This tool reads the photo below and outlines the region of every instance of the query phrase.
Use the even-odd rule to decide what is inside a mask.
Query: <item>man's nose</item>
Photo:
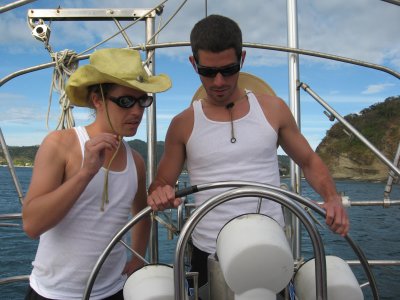
[[[214,85],[218,85],[217,86],[225,84],[225,80],[224,76],[220,73],[217,73],[214,79]]]
[[[145,108],[140,106],[139,103],[135,103],[130,109],[129,107],[129,112],[133,114],[143,114]]]

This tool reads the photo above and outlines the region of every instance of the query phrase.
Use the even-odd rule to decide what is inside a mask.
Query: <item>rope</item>
[[[101,205],[100,210],[104,211],[105,204],[109,203],[108,185],[109,171],[110,167],[116,156],[120,148],[122,139],[122,136],[117,133],[113,127],[109,116],[108,107],[106,103],[101,83],[100,85],[100,89],[102,98],[103,105],[104,103],[107,119],[109,124],[112,131],[118,135],[118,145],[116,150],[110,160],[107,166],[104,179],[103,190]]]
[[[53,89],[56,89],[60,94],[60,98],[59,102],[62,109],[61,115],[56,129],[62,129],[74,127],[75,123],[73,118],[72,111],[73,106],[70,105],[70,102],[65,92],[65,84],[71,74],[75,71],[78,66],[78,63],[75,57],[88,52],[105,43],[120,34],[127,29],[146,17],[147,16],[142,16],[127,26],[123,27],[113,35],[85,50],[78,55],[74,52],[67,50],[53,53],[47,40],[46,47],[56,64],[53,74],[53,78],[50,92],[50,96],[46,122],[47,129]],[[104,180],[102,200],[100,209],[104,212],[104,206],[109,203],[108,190],[108,185],[109,169],[119,150],[122,140],[122,136],[115,132],[110,119],[101,84],[100,86],[103,102],[106,108],[106,113],[110,127],[118,136],[119,143],[117,148],[107,166]],[[163,26],[160,25],[158,30],[150,39],[150,41],[157,38],[160,33],[169,23],[173,18],[182,8],[187,1],[188,0],[184,0],[176,11]],[[152,74],[147,64],[154,54],[153,50],[147,59],[144,63],[144,68],[148,75]],[[152,8],[150,11],[151,12],[164,5],[169,0],[163,0],[160,4]],[[141,47],[144,51],[146,48],[146,44]]]
[[[166,228],[173,234],[177,235],[178,231],[178,229],[171,223],[169,223],[164,220],[160,217],[154,214],[152,214],[152,217],[158,222]]]
[[[119,142],[117,148],[109,162],[107,166],[105,175],[104,180],[103,189],[102,200],[100,210],[103,211],[104,211],[105,204],[108,204],[109,202],[108,186],[109,170],[111,165],[117,154],[121,144],[122,138],[122,137],[118,135],[118,138]]]
[[[46,121],[47,128],[49,128],[48,124],[49,120],[50,110],[52,98],[53,90],[56,90],[60,95],[59,102],[61,109],[61,113],[56,129],[61,129],[72,128],[75,124],[73,116],[72,111],[73,106],[71,106],[70,101],[65,93],[65,89],[66,83],[70,75],[77,69],[78,65],[78,61],[75,59],[77,55],[74,51],[70,50],[62,50],[64,51],[50,53],[51,57],[56,64],[53,73],[52,81],[50,91],[48,110],[47,112]]]

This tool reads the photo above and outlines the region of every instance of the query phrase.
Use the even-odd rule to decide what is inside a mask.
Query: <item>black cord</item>
[[[236,141],[234,130],[233,120],[232,109],[234,106],[234,102],[231,102],[227,104],[226,107],[228,110],[230,114],[231,128],[231,143],[235,143]]]

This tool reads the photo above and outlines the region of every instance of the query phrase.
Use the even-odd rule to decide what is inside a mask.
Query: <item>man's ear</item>
[[[244,50],[242,50],[241,59],[240,65],[242,69],[246,55],[246,51]]]
[[[189,56],[189,60],[196,72],[197,72],[196,61],[194,57],[195,56]]]
[[[91,95],[89,97],[89,101],[92,105],[94,109],[95,108],[97,110],[103,105],[101,97],[100,97],[95,93],[91,93]]]

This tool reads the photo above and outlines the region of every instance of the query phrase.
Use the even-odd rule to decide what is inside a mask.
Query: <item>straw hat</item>
[[[70,77],[66,87],[66,92],[72,104],[79,106],[88,106],[88,87],[95,84],[106,83],[113,83],[149,93],[155,93],[165,91],[171,87],[171,82],[168,76],[164,74],[156,76],[148,76],[143,67],[139,52],[131,49],[110,48],[95,51],[90,57],[90,64],[78,68]]]
[[[271,95],[276,96],[276,95],[272,88],[264,81],[260,78],[251,74],[243,72],[240,72],[238,82],[239,89],[245,90],[244,89],[250,90],[255,93],[261,94],[264,93]],[[207,96],[204,87],[201,85],[197,90],[192,99],[192,101],[200,99],[204,99]]]

